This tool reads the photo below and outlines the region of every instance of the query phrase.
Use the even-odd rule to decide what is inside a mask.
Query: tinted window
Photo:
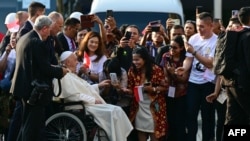
[[[140,30],[143,30],[145,27],[150,21],[161,20],[162,25],[165,27],[166,21],[169,16],[169,15],[174,18],[180,18],[178,15],[174,14],[159,13],[153,12],[115,12],[114,10],[114,15],[118,29],[122,24],[134,24],[138,26]],[[97,13],[97,14],[103,22],[105,22],[104,21],[106,17],[106,13],[104,12],[102,13]],[[99,31],[98,27],[96,25],[94,29],[95,31]]]

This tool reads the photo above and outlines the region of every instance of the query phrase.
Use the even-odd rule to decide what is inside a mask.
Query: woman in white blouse
[[[79,49],[76,53],[79,63],[77,66],[77,71],[79,76],[80,76],[90,83],[93,84],[98,82],[99,80],[99,76],[98,74],[103,71],[103,64],[107,59],[106,55],[104,53],[104,45],[101,37],[99,33],[91,31],[90,33],[89,31],[81,42],[79,46]]]

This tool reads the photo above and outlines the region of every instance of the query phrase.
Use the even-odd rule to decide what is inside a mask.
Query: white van
[[[93,0],[92,6],[89,14],[97,14],[104,22],[104,20],[106,16],[106,11],[109,10],[113,10],[113,14],[117,23],[117,27],[119,27],[123,24],[134,24],[138,26],[140,30],[143,30],[146,25],[151,21],[161,20],[161,22],[165,27],[166,21],[169,17],[176,19],[180,19],[180,24],[183,25],[184,21],[182,4],[181,4],[180,0]]]

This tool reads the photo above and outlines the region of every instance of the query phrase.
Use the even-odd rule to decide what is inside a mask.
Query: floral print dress
[[[165,94],[166,93],[163,92],[159,93],[147,93],[147,95],[150,101],[151,101],[149,107],[153,119],[154,133],[157,138],[159,138],[166,135],[167,131],[166,106],[165,95]],[[161,86],[168,87],[165,81],[165,78],[163,70],[158,66],[153,64],[153,68],[151,80],[149,80],[153,86],[154,87]],[[132,70],[132,68],[130,68],[128,72],[128,88],[132,90],[132,92],[135,86],[140,86],[142,81],[142,72],[138,71],[140,72],[138,74],[134,74]],[[134,98],[132,103],[131,106],[130,115],[129,117],[132,123],[134,123],[137,115],[137,113],[140,107],[138,102],[137,102],[135,98]],[[147,129],[144,130],[147,131]]]

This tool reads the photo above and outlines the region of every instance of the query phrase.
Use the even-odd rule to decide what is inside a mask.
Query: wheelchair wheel
[[[45,130],[46,136],[48,141],[87,141],[86,129],[85,128],[81,120],[76,116],[72,114],[64,112],[60,112],[62,113],[58,113],[50,117],[46,122],[46,126]]]

